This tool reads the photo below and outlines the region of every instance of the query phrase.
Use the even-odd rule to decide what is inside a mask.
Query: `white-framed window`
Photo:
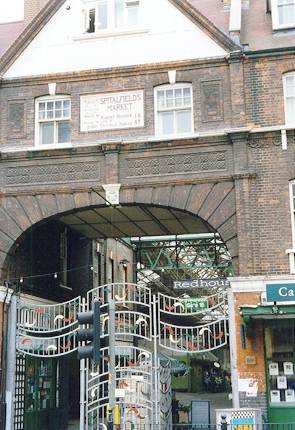
[[[291,181],[290,180],[289,187],[290,203],[291,221],[292,241],[292,247],[291,249],[287,249],[286,252],[289,256],[290,273],[293,274],[295,273],[295,180]]]
[[[43,146],[64,144],[68,144],[71,140],[71,99],[67,96],[56,96],[52,97],[51,96],[38,98],[36,101],[36,132],[35,137],[37,146]]]
[[[271,0],[271,9],[273,25],[273,29],[282,29],[286,28],[295,27],[295,0]]]
[[[193,102],[192,85],[190,84],[178,83],[180,84],[168,85],[163,85],[155,88],[155,129],[156,135],[176,135],[189,134],[193,132]]]
[[[97,33],[103,30],[132,29],[139,24],[139,16],[140,0],[84,0],[84,27],[85,33]]]
[[[284,96],[285,112],[285,124],[289,126],[294,126],[295,128],[295,70],[294,72],[286,73],[283,77]]]

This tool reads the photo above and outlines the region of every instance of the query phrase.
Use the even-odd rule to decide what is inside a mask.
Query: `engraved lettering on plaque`
[[[82,132],[98,131],[116,129],[144,127],[144,99],[143,90],[139,91],[130,91],[114,93],[97,94],[81,96],[80,103],[81,123],[80,127]]]

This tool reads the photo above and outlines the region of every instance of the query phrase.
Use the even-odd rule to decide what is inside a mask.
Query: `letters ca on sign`
[[[82,132],[100,131],[105,130],[131,128],[144,127],[144,99],[143,90],[139,90],[137,91],[129,91],[112,93],[96,94],[81,96],[80,107],[81,126],[80,127]]]

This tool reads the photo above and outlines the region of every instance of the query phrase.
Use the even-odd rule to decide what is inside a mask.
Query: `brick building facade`
[[[265,1],[170,0],[133,2],[133,7],[145,7],[146,19],[138,29],[98,29],[97,14],[83,2],[54,0],[47,4],[0,60],[0,128],[1,174],[0,263],[3,283],[28,275],[30,262],[26,256],[28,233],[36,226],[59,220],[92,238],[102,232],[107,237],[171,234],[217,232],[226,244],[233,260],[234,272],[229,293],[231,360],[234,407],[261,407],[270,422],[294,422],[294,390],[292,373],[284,363],[294,363],[293,349],[294,320],[292,300],[265,298],[271,285],[287,285],[291,292],[294,288],[294,225],[293,192],[295,144],[295,67],[294,50],[295,4],[286,12],[277,0]],[[124,220],[105,214],[104,185],[120,184],[119,204],[126,209]],[[59,129],[59,118],[55,117],[54,132],[45,131],[41,118],[56,109],[62,117],[64,126]],[[114,113],[116,104],[125,103],[125,111],[134,106],[137,116],[128,121]],[[112,116],[104,117],[104,123],[93,114],[99,103],[111,106]],[[99,218],[86,217],[82,228],[74,217],[83,217],[83,210],[96,207]],[[181,91],[180,106],[168,106],[170,94],[166,91]],[[166,16],[168,21],[164,25],[157,17],[150,23],[153,6]],[[142,207],[163,209],[152,216],[143,211]],[[183,217],[182,224],[176,217],[169,219],[171,208]],[[284,337],[283,346],[274,340],[278,335]],[[56,100],[62,108],[48,108]],[[66,138],[70,120],[70,141]],[[70,103],[71,109],[68,113],[64,103]],[[46,116],[48,127],[52,118]],[[251,383],[252,391],[244,388]]]

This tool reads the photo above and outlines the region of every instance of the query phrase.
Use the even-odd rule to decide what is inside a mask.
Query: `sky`
[[[23,6],[24,0],[0,0],[0,23],[7,22],[15,21],[19,21],[23,19]]]

